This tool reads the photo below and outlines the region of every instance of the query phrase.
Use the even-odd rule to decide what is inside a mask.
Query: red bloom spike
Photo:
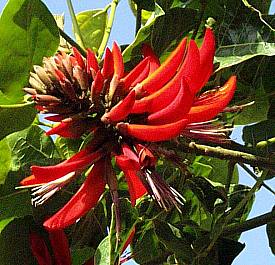
[[[59,211],[46,221],[43,223],[44,227],[50,230],[62,229],[76,222],[79,218],[87,213],[91,208],[95,207],[98,201],[104,190],[106,183],[102,176],[105,164],[103,159],[95,163],[93,168],[84,182],[79,189],[64,207],[59,210]]]
[[[51,244],[53,252],[55,259],[55,265],[70,265],[72,264],[71,260],[71,256],[70,251],[68,240],[63,230],[55,230],[49,232],[49,237]]]
[[[103,156],[102,151],[98,151],[91,153],[86,154],[86,150],[81,150],[84,152],[78,153],[69,159],[59,164],[52,166],[48,166],[44,167],[40,166],[32,166],[31,169],[33,175],[22,180],[20,183],[23,186],[34,185],[46,183],[57,179],[71,172],[83,170],[85,168],[95,162]]]
[[[195,81],[194,79],[196,86],[194,89],[194,93],[198,92],[206,83],[210,77],[213,71],[213,61],[215,53],[215,37],[213,31],[209,28],[207,28],[205,34],[204,39],[202,45],[200,49],[200,73],[196,83],[196,79]]]
[[[119,80],[124,74],[124,67],[123,58],[119,47],[116,42],[113,43],[112,52],[114,64],[114,75],[118,75],[117,76]]]
[[[189,121],[189,123],[196,122],[201,122],[205,121],[210,120],[213,118],[225,108],[233,97],[236,87],[236,76],[231,76],[224,86],[219,89],[214,95],[212,93],[208,99],[209,103],[207,104],[203,102],[202,103],[204,104],[194,106],[190,109],[189,113],[185,116]]]
[[[31,250],[33,255],[36,259],[39,265],[52,265],[52,259],[49,251],[45,242],[44,238],[38,234],[34,232],[31,232],[30,235],[30,240]]]
[[[172,102],[164,108],[148,116],[147,122],[151,125],[167,124],[170,123],[175,122],[184,118],[184,116],[190,109],[192,105],[194,97],[192,93],[190,92],[189,87],[187,83],[183,78],[181,81],[181,87],[178,93],[178,94]]]
[[[116,163],[121,169],[124,172],[126,180],[128,185],[131,202],[133,206],[136,204],[136,200],[146,194],[146,190],[136,173],[140,168],[140,166],[138,166],[137,162],[124,155],[120,155],[115,157]]]
[[[155,71],[144,80],[140,83],[140,87],[136,89],[141,92],[144,91],[149,93],[150,94],[158,90],[170,80],[175,74],[184,57],[185,50],[186,44],[187,39],[185,37],[178,46],[170,55],[162,65]]]
[[[123,78],[122,77],[121,81],[126,89],[127,90],[132,87],[136,85],[137,83],[142,81],[142,80],[148,76],[149,72],[149,59],[148,57],[144,59],[133,69]],[[138,79],[140,81],[135,81]]]
[[[133,89],[127,96],[116,105],[108,112],[103,115],[101,119],[102,122],[107,123],[111,123],[119,121],[124,120],[129,114],[130,113],[135,101],[135,92]]]
[[[144,125],[136,124],[122,123],[118,123],[116,127],[117,127],[120,132],[125,135],[134,137],[143,141],[149,141],[153,142],[164,141],[171,139],[178,136],[186,126],[188,122],[188,120],[187,119],[183,119],[176,122],[168,124],[162,125]]]
[[[92,68],[96,74],[99,70],[99,67],[97,59],[94,52],[89,48],[87,50],[87,70],[86,68],[87,73],[90,73],[91,71]]]
[[[78,119],[80,120],[74,120],[67,122],[62,122],[57,126],[53,128],[46,132],[46,134],[47,136],[51,135],[56,134],[63,137],[68,138],[76,139],[80,137],[81,137],[81,135],[87,131],[92,131],[96,128],[97,124],[96,123],[87,121],[84,123],[82,119]]]
[[[103,67],[101,71],[102,75],[105,78],[103,79],[107,79],[111,78],[114,72],[114,65],[113,56],[109,48],[106,48],[106,50],[104,60]]]
[[[85,63],[82,56],[78,50],[74,47],[72,47],[73,53],[75,57],[77,62],[81,69],[85,69]]]

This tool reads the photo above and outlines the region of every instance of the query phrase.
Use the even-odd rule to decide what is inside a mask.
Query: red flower
[[[166,141],[181,135],[215,138],[223,139],[225,135],[219,124],[215,128],[211,120],[226,107],[232,98],[236,87],[236,77],[232,76],[222,87],[199,94],[212,73],[215,44],[214,34],[211,29],[207,29],[202,45],[199,49],[193,40],[188,41],[185,37],[161,66],[149,46],[143,46],[143,60],[129,73],[125,74],[122,55],[118,46],[115,42],[111,51],[107,48],[102,68],[100,67],[93,52],[89,49],[85,60],[74,47],[72,56],[64,53],[58,54],[53,58],[45,58],[43,68],[36,65],[30,79],[31,88],[25,88],[25,91],[31,94],[40,112],[54,114],[47,119],[61,123],[47,132],[47,135],[58,134],[64,137],[77,138],[85,133],[93,132],[93,138],[87,147],[67,160],[55,166],[44,167],[36,166],[31,167],[32,175],[21,182],[24,187],[33,187],[34,205],[40,205],[72,179],[90,167],[92,167],[85,181],[77,192],[66,205],[43,224],[48,229],[60,229],[72,224],[96,205],[102,194],[106,183],[110,188],[114,202],[118,204],[116,177],[111,165],[111,158],[115,157],[116,163],[124,173],[128,184],[132,205],[136,205],[136,200],[148,192],[164,209],[168,209],[174,205],[179,209],[184,200],[178,192],[168,185],[164,181],[155,171],[155,167],[157,159],[150,149],[150,142],[157,142]]]

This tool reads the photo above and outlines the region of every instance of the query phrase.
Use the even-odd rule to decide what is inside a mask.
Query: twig
[[[241,233],[255,228],[275,221],[275,210],[274,210],[270,212],[256,217],[245,221],[245,222],[238,224],[229,226],[225,228],[222,234],[222,236],[227,236]]]
[[[228,168],[228,174],[227,176],[225,189],[227,193],[228,193],[232,179],[233,178],[234,168],[236,163],[233,161],[229,161]]]
[[[117,6],[119,2],[119,0],[113,0],[111,4],[110,5],[110,13],[106,28],[105,29],[104,34],[102,40],[102,41],[98,50],[98,60],[100,60],[101,59],[103,55],[109,39],[110,34],[113,24],[114,19]]]
[[[238,163],[253,179],[257,181],[258,177],[254,174],[252,170],[249,169],[246,165],[242,163]],[[275,195],[275,191],[266,184],[264,183],[263,182],[262,186],[272,193],[274,195]]]

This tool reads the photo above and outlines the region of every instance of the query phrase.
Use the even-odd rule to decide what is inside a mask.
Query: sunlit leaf
[[[57,48],[59,43],[59,32],[53,17],[45,5],[39,0],[10,0],[4,9],[0,19],[0,45],[1,49],[0,58],[0,104],[10,104],[22,100],[22,88],[27,84],[29,73],[34,64],[41,64],[43,57],[53,55]]]
[[[85,48],[90,48],[94,50],[96,52],[98,49],[101,43],[104,33],[108,17],[107,10],[99,9],[94,10],[84,11],[77,14],[76,17],[84,44]],[[77,41],[79,41],[79,37],[77,34],[76,37]]]

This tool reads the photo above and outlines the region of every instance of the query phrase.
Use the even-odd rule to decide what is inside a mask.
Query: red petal
[[[119,121],[123,120],[128,116],[131,111],[135,101],[135,92],[133,89],[127,96],[116,105],[108,112],[103,115],[101,119],[102,122],[106,123],[110,123]]]
[[[174,76],[184,57],[185,50],[186,44],[186,38],[184,38],[178,46],[170,55],[163,64],[143,81],[142,81],[140,85],[142,86],[142,91],[146,91],[150,94],[158,90],[165,84]]]
[[[150,66],[150,69],[149,74],[153,73],[158,67],[159,69],[160,63],[160,62],[158,58],[155,54],[150,45],[146,44],[143,44],[142,49],[142,53],[144,57],[144,58],[148,57]]]
[[[127,90],[131,87],[135,86],[138,82],[140,82],[149,75],[149,59],[148,57],[144,59],[136,66],[136,67],[131,70],[129,74],[128,74],[120,81],[124,83],[124,86],[126,89]]]
[[[120,155],[115,157],[116,161],[116,163],[121,169],[124,172],[126,180],[128,185],[131,202],[134,207],[135,204],[137,199],[143,196],[147,192],[141,181],[137,175],[136,173],[140,168],[137,163],[133,160],[124,155]]]
[[[89,48],[87,50],[87,73],[91,73],[90,72],[92,68],[96,73],[99,71],[99,67],[97,59],[93,51]]]
[[[33,256],[35,256],[36,259],[39,265],[51,265],[52,263],[52,259],[46,244],[44,238],[38,234],[34,232],[31,232],[30,237],[30,243]]]
[[[44,167],[40,166],[32,166],[31,169],[33,175],[22,180],[20,184],[24,186],[31,185],[41,184],[49,182],[57,179],[71,172],[76,171],[80,171],[100,159],[103,155],[101,151],[97,151],[93,153],[86,154],[86,150],[84,149],[69,159],[59,164],[52,166],[48,166]]]
[[[82,56],[78,50],[74,47],[72,47],[73,53],[75,57],[77,62],[81,69],[85,69],[85,63]]]
[[[196,87],[193,92],[198,92],[206,83],[210,77],[213,71],[213,61],[215,53],[215,37],[213,31],[209,28],[207,28],[205,34],[204,39],[202,45],[200,49],[200,73],[196,83]]]
[[[108,79],[113,75],[114,71],[114,65],[113,56],[109,48],[107,48],[105,54],[102,71],[102,77],[103,75],[104,79]]]
[[[54,255],[55,259],[55,265],[70,265],[72,264],[71,260],[71,256],[70,252],[69,243],[67,238],[66,235],[63,230],[55,230],[49,232],[49,237]]]
[[[46,131],[46,135],[50,135],[57,134],[63,137],[70,138],[79,138],[81,137],[83,133],[94,130],[96,127],[97,126],[95,122],[79,119],[80,120],[74,120],[66,122],[62,122],[57,126],[51,129],[47,132]]]
[[[205,121],[210,120],[213,118],[225,108],[229,103],[232,98],[233,98],[236,87],[236,76],[231,76],[229,80],[225,83],[225,85],[218,90],[215,94],[211,94],[209,98],[207,99],[208,103],[206,105],[205,103],[205,99],[201,102],[201,106],[197,104],[191,108],[189,112],[186,116],[190,123],[195,122],[201,122]]]
[[[190,92],[189,87],[187,83],[183,78],[181,81],[181,87],[178,93],[178,94],[172,102],[167,106],[159,111],[149,115],[147,120],[149,124],[153,125],[164,124],[175,122],[184,118],[184,116],[190,109],[192,105],[194,96],[193,97],[193,93]]]
[[[119,47],[115,41],[113,44],[113,46],[112,50],[114,65],[114,74],[116,74],[119,80],[124,74],[124,67],[123,58]]]
[[[132,136],[138,139],[151,142],[164,141],[171,139],[178,136],[186,126],[188,122],[188,120],[187,119],[183,119],[176,122],[168,124],[162,125],[144,125],[138,124],[118,123],[116,127],[118,128],[118,129],[122,134]]]
[[[104,170],[105,162],[104,160],[100,160],[96,163],[95,163],[93,168],[84,182],[79,189],[64,207],[60,209],[57,213],[42,224],[49,230],[62,229],[74,223],[81,217],[87,213],[91,208],[95,207],[98,201],[104,190],[106,183],[102,176]]]

